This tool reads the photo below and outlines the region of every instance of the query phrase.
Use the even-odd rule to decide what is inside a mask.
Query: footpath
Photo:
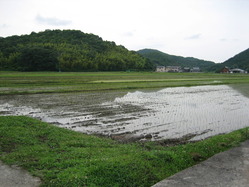
[[[152,186],[155,187],[249,187],[249,140],[246,141],[240,145],[240,146],[218,154],[210,158],[205,161],[190,168],[184,170]]]
[[[0,161],[0,187],[38,187],[41,183],[40,179],[32,176],[26,171],[16,166],[15,165],[11,166],[6,165]]]

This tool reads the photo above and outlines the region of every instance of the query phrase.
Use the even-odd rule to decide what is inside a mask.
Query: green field
[[[82,73],[42,72],[29,72],[31,73],[23,72],[0,72],[0,95],[17,94],[49,93],[78,92],[92,91],[111,90],[139,89],[150,88],[158,88],[182,86],[210,85],[221,84],[226,84],[249,83],[249,76],[246,74],[221,74],[199,73],[167,73],[145,72],[86,72]]]

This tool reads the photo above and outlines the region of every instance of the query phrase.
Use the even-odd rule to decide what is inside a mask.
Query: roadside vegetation
[[[228,134],[216,136],[202,141],[183,144],[176,143],[172,145],[170,141],[135,143],[125,144],[117,142],[108,138],[84,134],[57,127],[31,118],[20,116],[0,116],[0,135],[1,139],[0,146],[0,159],[8,164],[16,164],[27,170],[32,174],[42,179],[42,186],[137,186],[150,186],[161,180],[182,170],[198,163],[220,152],[235,146],[249,138],[249,128],[238,130]]]
[[[225,74],[203,73],[167,73],[145,72],[86,72],[82,73],[54,72],[2,72],[0,74],[0,95],[2,95],[48,93],[78,92],[109,90],[118,90],[160,88],[182,86],[212,85],[221,84],[226,84],[249,83],[249,76],[246,74]]]

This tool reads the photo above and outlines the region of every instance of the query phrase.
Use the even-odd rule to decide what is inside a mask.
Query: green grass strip
[[[20,116],[0,116],[0,159],[8,164],[17,164],[42,179],[42,186],[103,186],[130,186],[128,187],[150,186],[161,180],[182,170],[198,163],[220,152],[235,146],[249,138],[249,129],[247,128],[235,131],[229,134],[216,136],[202,141],[181,145],[167,146],[162,142],[152,142],[142,143],[122,144],[108,138],[94,136],[72,131],[54,126],[28,117]]]
[[[47,93],[56,93],[79,92],[93,91],[110,90],[120,90],[152,88],[160,88],[182,86],[212,85],[223,84],[234,84],[249,83],[249,76],[246,74],[223,74],[201,73],[167,73],[145,72],[134,72],[130,73],[124,72],[94,72],[72,73],[68,72],[64,73],[54,72],[0,72],[0,95],[34,94]]]

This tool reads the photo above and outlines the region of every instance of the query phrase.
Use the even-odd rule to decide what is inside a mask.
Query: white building
[[[200,68],[198,67],[193,67],[191,70],[191,72],[200,72]]]
[[[236,68],[235,69],[231,69],[230,72],[233,73],[246,73],[248,72],[242,69]]]
[[[165,72],[165,66],[157,66],[156,71],[157,72]]]
[[[182,72],[182,68],[179,66],[165,66],[167,67],[163,66],[157,66],[156,71],[157,72]]]
[[[182,72],[182,68],[179,66],[168,66],[165,68],[165,72]]]

